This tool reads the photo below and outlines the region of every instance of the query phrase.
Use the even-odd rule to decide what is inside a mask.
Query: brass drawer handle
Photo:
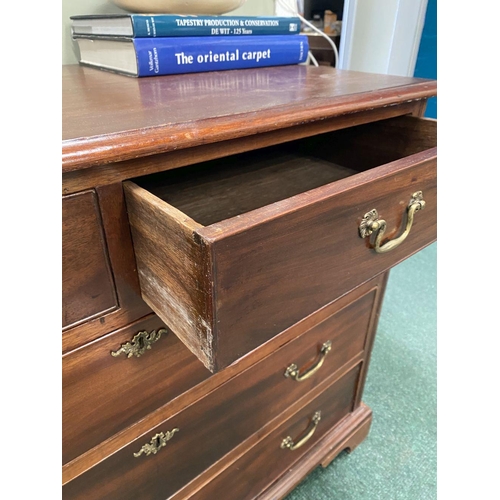
[[[291,437],[287,436],[282,442],[280,447],[283,449],[287,448],[292,451],[297,449],[304,445],[313,435],[321,418],[321,411],[316,411],[312,418],[311,424],[308,429],[304,435],[300,440],[295,443]]]
[[[331,346],[332,342],[329,340],[322,345],[317,362],[313,366],[307,370],[301,375],[299,374],[299,370],[297,365],[293,363],[288,366],[284,374],[285,377],[294,379],[296,381],[300,382],[305,380],[309,378],[315,374],[319,370],[323,364],[326,356],[331,350]]]
[[[158,453],[158,451],[166,445],[167,441],[169,441],[179,429],[175,428],[170,431],[157,433],[156,435],[151,438],[150,442],[142,446],[139,452],[133,454],[136,458],[142,455],[143,453],[147,456]]]
[[[167,333],[166,329],[162,328],[157,331],[153,330],[152,332],[142,331],[138,333],[133,337],[132,341],[122,344],[118,350],[110,352],[112,356],[116,357],[121,354],[125,354],[129,358],[133,356],[140,357],[147,350],[151,349],[151,345],[158,341],[163,333]]]
[[[376,234],[374,245],[374,249],[376,253],[385,253],[397,247],[406,239],[410,232],[413,222],[415,213],[420,210],[424,209],[425,205],[422,192],[420,191],[414,193],[407,207],[407,218],[406,227],[402,234],[398,237],[381,245],[381,241],[386,230],[387,225],[385,220],[379,218],[378,211],[374,209],[366,213],[359,227],[359,234],[361,238],[369,237],[375,230]]]

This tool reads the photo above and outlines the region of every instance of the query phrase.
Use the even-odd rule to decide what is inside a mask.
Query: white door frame
[[[428,0],[345,0],[339,54],[338,69],[348,69],[406,76],[413,76],[423,28]]]

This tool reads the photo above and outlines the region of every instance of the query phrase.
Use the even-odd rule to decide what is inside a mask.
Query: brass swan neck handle
[[[396,248],[406,239],[409,234],[413,224],[415,213],[425,207],[422,191],[418,191],[412,195],[407,208],[407,217],[406,226],[402,234],[396,238],[383,244],[381,242],[384,236],[387,226],[386,221],[379,218],[378,211],[374,209],[365,214],[359,226],[359,234],[362,239],[375,233],[374,245],[373,247],[376,253],[386,253]]]
[[[298,382],[301,382],[310,378],[320,369],[323,364],[325,360],[326,355],[331,351],[332,345],[331,340],[327,340],[321,347],[317,361],[307,370],[300,374],[297,364],[293,363],[288,366],[284,374],[285,377],[290,378]]]
[[[293,451],[304,445],[313,435],[321,419],[321,411],[316,411],[311,420],[310,424],[304,435],[295,442],[290,436],[287,436],[282,442],[280,446],[283,449],[290,449],[288,450]]]

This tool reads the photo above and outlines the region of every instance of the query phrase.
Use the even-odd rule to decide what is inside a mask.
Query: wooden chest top
[[[385,107],[436,95],[436,81],[338,70],[328,67],[288,66],[147,78],[133,78],[75,65],[63,66],[62,100],[63,104],[62,131],[63,173],[103,164],[249,136],[355,112]]]

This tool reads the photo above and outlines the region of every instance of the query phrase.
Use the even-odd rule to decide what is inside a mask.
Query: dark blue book
[[[71,16],[73,35],[123,36],[131,38],[165,37],[178,36],[227,36],[250,35],[283,35],[298,34],[300,30],[300,19],[296,17],[262,16],[212,16],[161,14],[111,14],[107,15],[87,15]]]
[[[138,77],[188,73],[298,64],[306,61],[308,50],[308,38],[304,35],[289,36],[275,35],[274,36],[204,37],[122,38],[74,36],[79,47],[81,64]]]

